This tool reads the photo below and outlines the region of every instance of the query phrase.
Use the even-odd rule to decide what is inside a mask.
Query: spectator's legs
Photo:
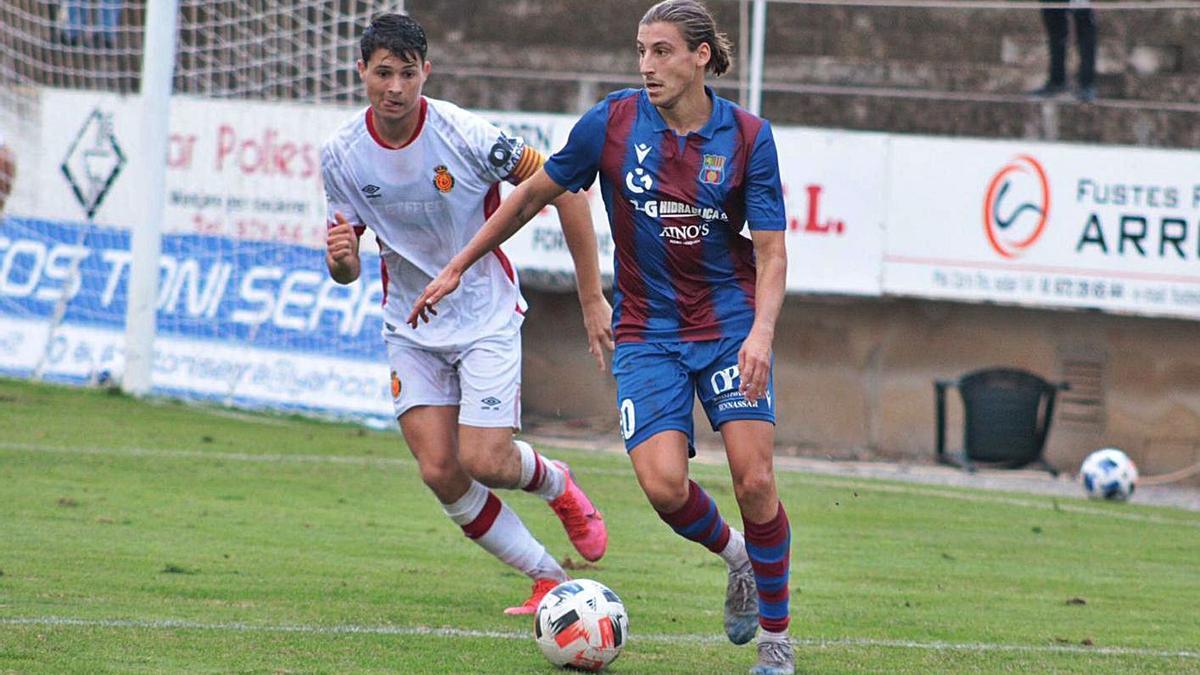
[[[1080,61],[1078,77],[1078,83],[1081,88],[1089,88],[1094,87],[1097,43],[1097,29],[1095,17],[1093,10],[1089,8],[1071,10],[1074,16],[1074,24]]]
[[[1066,46],[1069,31],[1067,15],[1067,10],[1059,9],[1042,9],[1041,12],[1048,40],[1049,54],[1050,59],[1047,86],[1064,86],[1066,82],[1065,62]]]

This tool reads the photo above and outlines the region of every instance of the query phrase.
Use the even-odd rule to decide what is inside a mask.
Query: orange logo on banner
[[[455,179],[449,172],[448,168],[444,165],[435,166],[435,176],[433,180],[434,185],[441,193],[447,193],[451,191],[455,184]]]
[[[1049,184],[1044,168],[1034,157],[1027,155],[1018,155],[995,174],[989,183],[985,197],[983,213],[986,236],[992,248],[1004,258],[1016,258],[1030,248],[1042,235],[1047,224],[1051,203]]]

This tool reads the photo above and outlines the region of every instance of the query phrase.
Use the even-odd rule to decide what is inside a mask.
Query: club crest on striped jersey
[[[705,154],[702,158],[701,168],[699,178],[702,183],[717,185],[722,183],[724,179],[724,171],[726,163],[726,157],[721,155]]]
[[[434,187],[441,193],[449,193],[453,188],[455,184],[455,179],[450,173],[448,168],[444,165],[439,165],[434,169],[435,173],[433,180]]]

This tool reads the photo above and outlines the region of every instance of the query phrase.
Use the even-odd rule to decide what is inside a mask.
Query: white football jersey
[[[519,182],[541,167],[542,156],[519,139],[507,135],[487,121],[448,102],[423,97],[417,131],[404,147],[389,147],[375,134],[369,107],[350,118],[322,147],[322,166],[329,223],[335,222],[334,214],[339,211],[360,233],[368,227],[379,241],[384,287],[384,337],[402,339],[426,348],[455,348],[487,336],[519,329],[526,306],[513,267],[499,248],[482,258],[463,275],[459,288],[437,304],[437,317],[415,329],[404,323],[415,301],[434,276],[468,243],[499,204],[499,181]]]

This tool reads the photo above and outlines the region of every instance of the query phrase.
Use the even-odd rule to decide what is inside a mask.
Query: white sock
[[[564,581],[569,578],[565,571],[554,557],[544,550],[543,556],[534,567],[533,570],[527,573],[532,579],[553,579],[557,581]]]
[[[766,631],[764,628],[759,635],[759,642],[789,642],[789,635],[787,631],[776,632]]]
[[[442,504],[443,510],[449,518],[461,527],[471,523],[481,512],[486,502],[489,492],[486,487],[477,481],[472,482],[465,494],[456,501],[450,504]]]
[[[744,535],[737,529],[730,527],[730,535],[729,540],[725,548],[721,551],[720,555],[726,562],[728,567],[733,570],[742,571],[750,566],[750,560],[746,551]]]
[[[459,500],[451,504],[443,504],[443,510],[457,524],[461,527],[466,535],[495,557],[535,579],[543,578],[566,579],[566,575],[559,564],[531,534],[517,515],[483,485],[477,481],[473,481],[468,490]]]
[[[521,462],[521,473],[518,486],[522,489],[537,495],[550,502],[562,495],[566,486],[566,476],[564,471],[534,450],[530,444],[521,440],[513,440],[519,451]]]

